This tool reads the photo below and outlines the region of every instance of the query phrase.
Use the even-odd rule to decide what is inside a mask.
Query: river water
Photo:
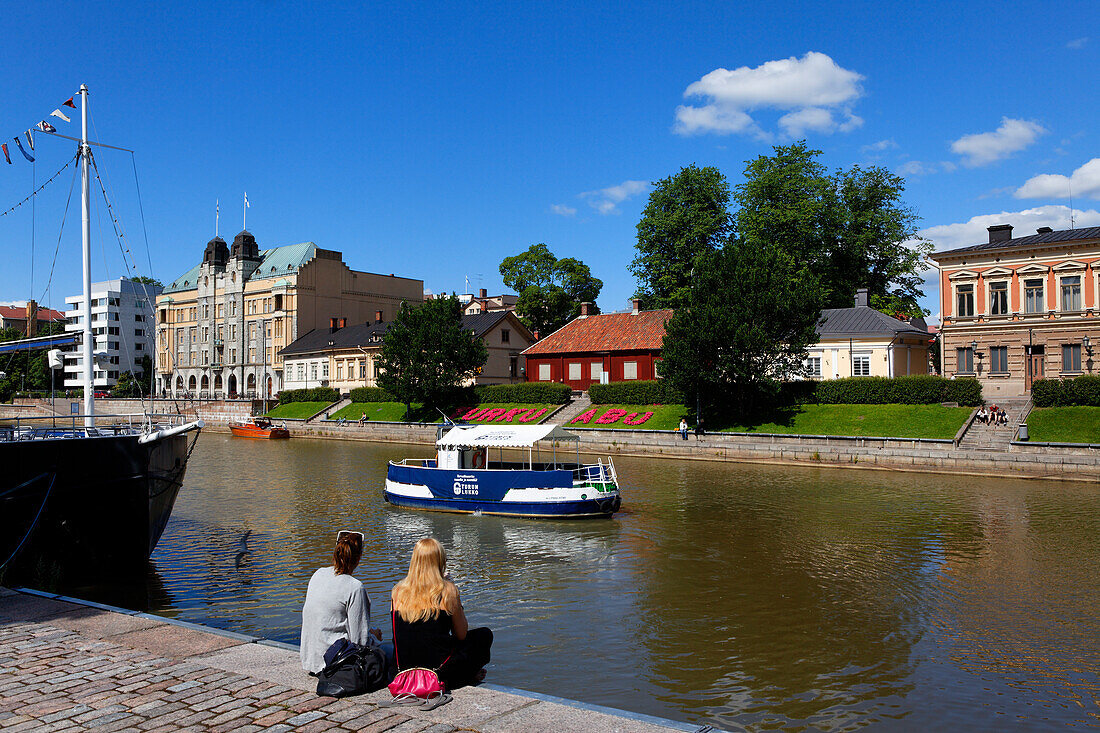
[[[207,433],[198,441],[174,514],[155,553],[145,588],[82,588],[83,595],[199,623],[296,643],[307,578],[328,562],[337,529],[357,529],[367,534],[363,562],[356,574],[370,590],[376,625],[388,627],[388,592],[405,571],[414,541],[430,534],[444,543],[471,625],[488,625],[496,632],[489,682],[727,729],[844,730],[866,727],[897,729],[1042,730],[1100,723],[1100,489],[1089,484],[639,458],[617,458],[624,509],[611,520],[545,521],[421,512],[392,508],[381,499],[387,459],[430,455],[429,447],[326,441],[255,442]],[[236,561],[240,537],[249,530],[249,554]]]

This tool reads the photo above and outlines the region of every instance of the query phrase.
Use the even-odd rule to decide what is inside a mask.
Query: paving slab
[[[302,669],[299,653],[258,644],[250,643],[229,647],[195,657],[194,661],[219,669],[275,683],[298,690],[309,692],[316,690],[317,681]]]
[[[242,644],[244,642],[222,636],[179,627],[165,623],[159,626],[113,635],[110,640],[127,646],[145,650],[159,655],[180,658],[191,657]]]
[[[597,711],[548,702],[538,701],[484,723],[477,729],[482,733],[509,733],[513,731],[523,731],[527,733],[561,733],[565,731],[584,731],[588,733],[668,733],[670,727],[615,716]]]
[[[58,614],[74,612],[83,608],[79,605],[50,598],[19,593],[0,597],[0,621],[28,621],[45,619]]]
[[[90,608],[83,608],[49,617],[50,625],[77,632],[84,636],[96,639],[104,639],[112,636],[166,625],[165,622],[147,618],[143,618]]]

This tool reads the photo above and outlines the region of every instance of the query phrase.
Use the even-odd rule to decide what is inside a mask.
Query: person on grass
[[[325,668],[324,654],[333,643],[343,638],[362,646],[379,646],[382,635],[380,629],[370,627],[370,600],[362,582],[352,576],[361,559],[364,537],[362,533],[351,531],[340,531],[337,536],[332,565],[319,568],[310,579],[303,608],[300,652],[302,667],[313,676]]]
[[[434,669],[448,690],[481,682],[486,674],[484,667],[489,663],[493,634],[489,628],[469,628],[457,587],[446,575],[446,554],[441,544],[432,537],[418,540],[414,548],[407,576],[396,585],[391,593],[393,630],[397,661],[401,671],[416,668]]]

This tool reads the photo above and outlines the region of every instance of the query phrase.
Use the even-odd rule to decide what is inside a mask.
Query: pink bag
[[[430,701],[442,698],[446,692],[445,685],[438,675],[438,671],[450,659],[450,655],[435,669],[415,668],[399,671],[388,687],[395,702],[410,702],[417,699]],[[400,670],[400,660],[396,656],[396,626],[394,617],[397,611],[392,611],[391,615],[396,661]],[[437,704],[444,702],[444,700],[438,700]]]

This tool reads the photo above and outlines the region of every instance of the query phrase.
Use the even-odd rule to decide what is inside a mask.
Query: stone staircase
[[[1013,439],[1019,424],[1024,421],[1030,408],[1030,400],[1025,398],[1003,399],[995,403],[1000,409],[1006,410],[1008,417],[1008,424],[998,425],[987,425],[974,420],[964,434],[959,444],[959,448],[965,450],[998,451],[1007,452]]]
[[[352,403],[351,398],[343,398],[307,420],[306,421],[307,424],[321,424],[330,415],[334,414]]]
[[[565,426],[578,415],[591,408],[591,401],[586,391],[579,396],[574,397],[571,403],[567,405],[559,412],[554,415],[551,419],[556,424]]]

